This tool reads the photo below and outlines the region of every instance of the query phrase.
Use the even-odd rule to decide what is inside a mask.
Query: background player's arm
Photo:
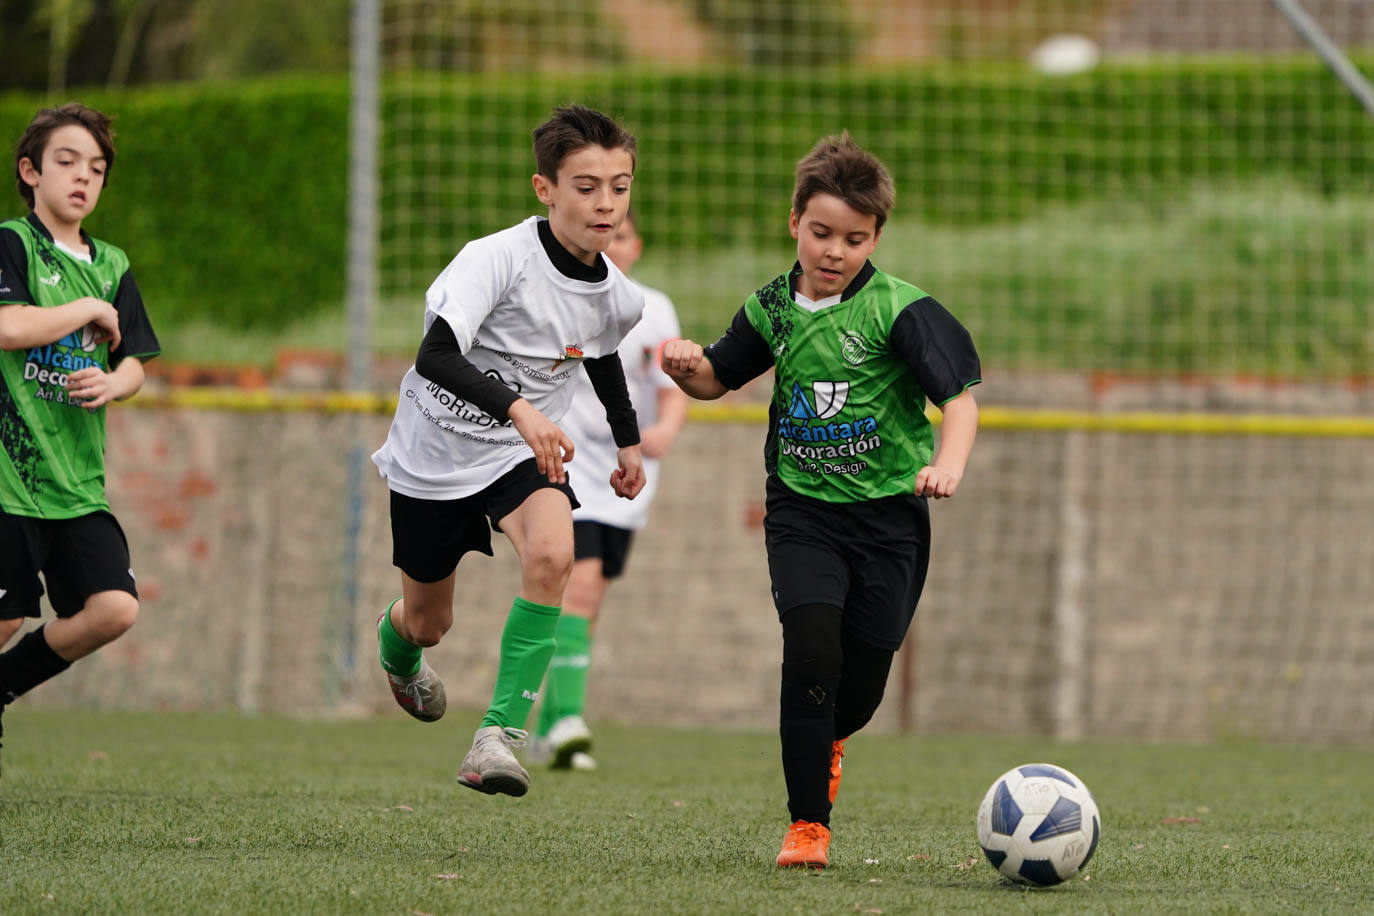
[[[641,431],[641,447],[644,455],[651,458],[661,458],[666,455],[685,424],[688,411],[688,398],[681,389],[664,387],[657,390],[657,422]]]
[[[95,408],[116,400],[124,400],[136,394],[141,388],[145,378],[142,360],[133,356],[127,356],[114,369],[108,372],[98,367],[91,367],[68,374],[66,388],[70,398],[88,408]]]
[[[915,489],[916,494],[937,498],[952,497],[960,483],[976,436],[979,411],[972,391],[967,389],[941,407],[943,417],[937,450],[930,463],[916,474]]]
[[[88,325],[94,325],[96,329],[95,343],[109,342],[112,349],[118,348],[120,340],[119,316],[113,304],[93,297],[83,297],[59,306],[44,307],[28,304],[12,304],[0,306],[0,350],[17,350],[52,343]]]

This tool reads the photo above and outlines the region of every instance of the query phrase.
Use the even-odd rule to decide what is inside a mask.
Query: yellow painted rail
[[[1107,412],[1013,408],[985,406],[980,409],[980,429],[1023,431],[1081,431],[1189,435],[1374,438],[1374,417],[1347,415],[1318,415],[1187,412]],[[391,414],[396,406],[396,396],[338,391],[290,392],[267,389],[175,387],[156,392],[144,392],[129,402],[129,406],[249,412],[290,412]],[[708,423],[766,423],[767,404],[705,404],[692,404],[688,415],[693,421]],[[939,411],[930,410],[931,421],[939,423]]]

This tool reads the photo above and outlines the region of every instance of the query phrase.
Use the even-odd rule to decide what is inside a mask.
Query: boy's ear
[[[41,172],[28,157],[22,157],[18,163],[18,170],[20,177],[25,183],[31,187],[36,188],[39,184]]]
[[[795,210],[789,210],[789,230],[791,235],[794,239],[799,237],[799,223],[798,216]]]
[[[552,183],[547,177],[536,171],[532,177],[532,184],[537,197],[541,203],[547,206],[552,206],[553,202],[551,189]]]

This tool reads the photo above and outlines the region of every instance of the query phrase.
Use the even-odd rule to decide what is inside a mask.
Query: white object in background
[[[1038,71],[1047,75],[1062,76],[1083,72],[1096,66],[1100,58],[1099,48],[1093,40],[1084,36],[1071,34],[1062,34],[1049,37],[1039,44],[1030,54],[1030,63]]]

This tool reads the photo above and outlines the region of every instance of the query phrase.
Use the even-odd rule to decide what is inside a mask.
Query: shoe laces
[[[797,844],[805,841],[816,842],[822,841],[828,834],[828,828],[815,822],[798,821],[790,825],[788,839],[790,843]]]
[[[512,748],[525,748],[529,736],[528,731],[512,727],[503,727],[500,733],[483,736],[486,742],[496,740]]]

